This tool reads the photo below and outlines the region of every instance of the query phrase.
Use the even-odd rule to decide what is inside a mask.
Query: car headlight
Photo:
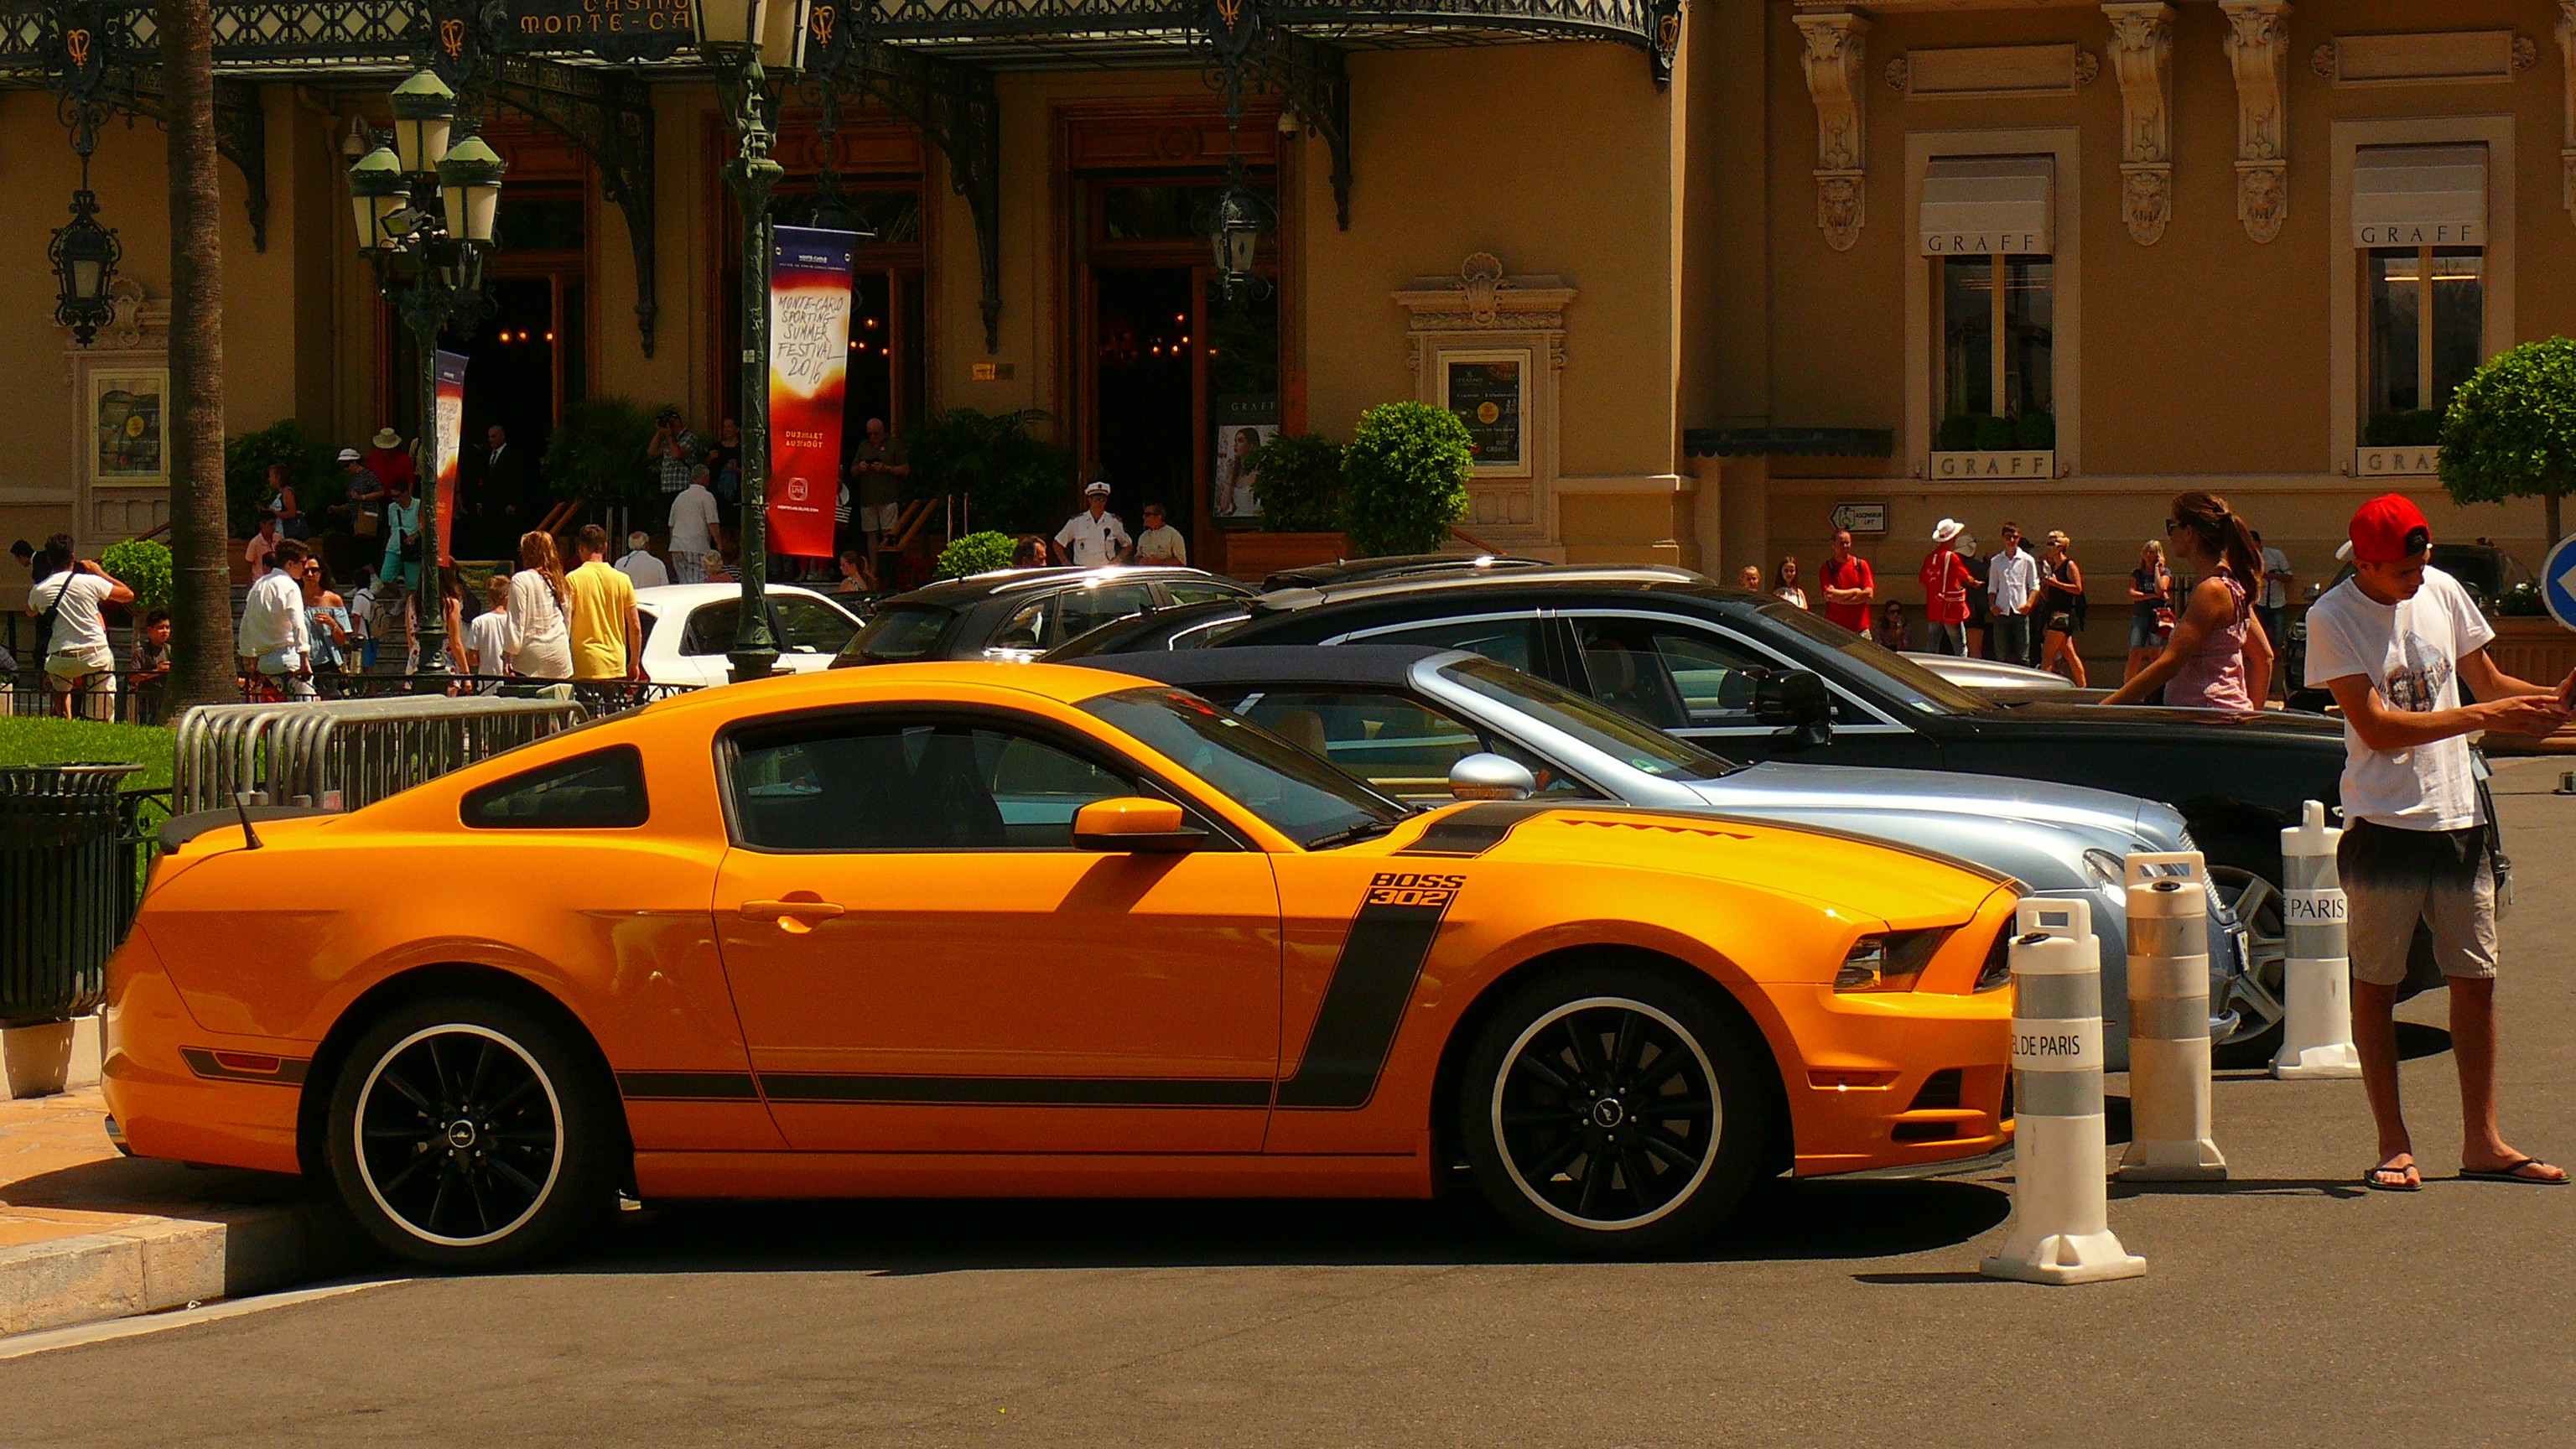
[[[1945,928],[1862,936],[1850,949],[1834,980],[1836,992],[1911,991],[1920,975],[1950,931]]]
[[[2114,888],[2123,885],[2126,864],[2122,857],[2106,849],[2095,847],[2083,851],[2082,858],[2086,871],[2096,885],[2106,888]]]

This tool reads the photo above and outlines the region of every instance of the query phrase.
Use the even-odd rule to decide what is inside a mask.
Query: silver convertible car
[[[2014,876],[2035,896],[2087,900],[2102,950],[2106,1044],[2114,1070],[2125,1067],[2125,854],[2195,849],[2181,816],[2169,805],[2091,789],[1996,777],[1778,763],[1738,766],[1547,681],[1477,655],[1423,646],[1268,646],[1093,656],[1080,663],[1177,685],[1260,723],[1390,796],[1419,805],[1471,798],[1601,799],[1819,827],[1944,854]],[[2213,891],[2210,896],[2212,1034],[2220,1042],[2251,1039],[2272,1024],[2254,995],[2236,989],[2246,956],[2244,932]]]

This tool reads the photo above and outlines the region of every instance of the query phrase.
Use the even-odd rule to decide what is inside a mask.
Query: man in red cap
[[[2379,1140],[2379,1163],[2364,1178],[2372,1189],[2414,1192],[2422,1183],[2400,1107],[2393,1015],[2418,921],[2431,928],[2435,959],[2450,989],[2453,1044],[2463,1100],[2462,1178],[2548,1185],[2567,1184],[2568,1172],[2515,1150],[2501,1136],[2494,1096],[2497,854],[2495,825],[2481,806],[2467,736],[2483,729],[2545,736],[2567,722],[2576,673],[2553,689],[2504,675],[2485,652],[2494,632],[2458,581],[2429,565],[2430,525],[2413,502],[2392,493],[2364,503],[2349,524],[2354,575],[2319,598],[2307,613],[2307,682],[2331,691],[2342,711],[2348,756],[2340,787],[2346,826],[2337,857],[2354,991],[2354,1031]],[[2462,681],[2480,702],[2460,704]]]

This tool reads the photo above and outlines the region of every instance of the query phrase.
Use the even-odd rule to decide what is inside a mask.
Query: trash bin
[[[132,867],[120,845],[120,784],[141,766],[128,763],[0,767],[0,1025],[63,1020],[89,1013],[104,999],[104,966],[123,938],[133,894]]]

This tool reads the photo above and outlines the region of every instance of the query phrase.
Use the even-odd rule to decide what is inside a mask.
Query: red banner
[[[464,405],[464,379],[469,358],[463,355],[441,351],[436,354],[434,452],[435,466],[437,553],[440,564],[452,562],[451,542],[455,517]]]
[[[779,226],[775,231],[771,275],[769,422],[770,465],[766,491],[769,550],[782,555],[827,558],[834,556],[836,509],[841,480],[841,453],[855,233]]]

